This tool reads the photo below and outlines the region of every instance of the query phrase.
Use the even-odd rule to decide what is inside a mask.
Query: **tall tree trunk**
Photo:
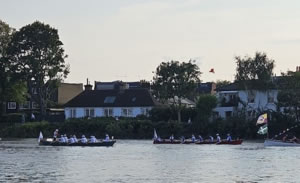
[[[182,109],[178,108],[177,113],[178,118],[178,122],[181,122],[181,110]]]

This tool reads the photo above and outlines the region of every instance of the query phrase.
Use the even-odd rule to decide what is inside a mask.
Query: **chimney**
[[[85,86],[84,84],[85,90],[92,90],[92,86],[89,82],[87,77],[87,84]]]
[[[300,72],[300,66],[296,66],[296,72]]]

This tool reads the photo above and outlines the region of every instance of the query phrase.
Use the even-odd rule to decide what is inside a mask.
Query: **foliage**
[[[13,35],[15,30],[13,28],[9,27],[9,25],[4,22],[0,20],[0,105],[0,115],[2,115],[5,111],[4,112],[5,107],[1,105],[6,102],[11,100],[19,102],[21,102],[25,100],[25,96],[24,94],[26,90],[24,83],[21,79],[20,75],[16,74],[10,63],[7,58],[7,52],[8,46],[11,40],[12,35]]]
[[[282,73],[282,77],[281,77],[278,85],[279,91],[277,98],[278,102],[278,107],[283,107],[285,112],[290,114],[289,115],[295,116],[297,121],[299,121],[300,119],[300,72],[293,72],[289,71],[286,73]]]
[[[236,71],[235,80],[242,84],[243,87],[250,87],[251,90],[253,88],[265,90],[270,84],[271,78],[273,74],[274,63],[275,61],[271,59],[269,59],[265,53],[256,52],[254,58],[249,57],[247,56],[243,58],[239,57],[235,57],[237,66]]]
[[[227,85],[231,83],[230,81],[224,80],[217,80],[216,83],[216,88],[220,88]]]
[[[163,103],[167,103],[168,100],[172,100],[172,106],[176,109],[178,117],[178,121],[181,121],[181,115],[182,105],[181,101],[183,98],[187,98],[192,95],[195,91],[196,85],[200,81],[199,76],[200,78],[200,72],[199,67],[194,63],[196,62],[191,60],[187,63],[183,62],[181,63],[178,61],[163,62],[158,66],[156,70],[156,74],[153,79],[153,91],[155,96]]]
[[[32,87],[35,87],[38,93],[38,98],[42,115],[46,114],[47,103],[53,91],[61,80],[66,77],[69,72],[69,66],[65,64],[65,60],[66,56],[62,47],[63,43],[59,40],[58,31],[46,24],[37,21],[29,25],[23,27],[13,35],[10,43],[8,47],[8,57],[11,63],[17,72],[25,75],[30,93],[31,97],[33,97],[32,92]]]

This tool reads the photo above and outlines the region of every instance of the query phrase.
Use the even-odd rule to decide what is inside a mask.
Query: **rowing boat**
[[[117,140],[101,141],[93,143],[87,142],[89,143],[80,143],[82,142],[74,143],[66,143],[55,141],[54,141],[51,139],[42,139],[41,141],[40,139],[39,145],[46,146],[85,146],[92,147],[107,146],[105,147],[113,146],[116,141]]]
[[[292,142],[286,142],[279,140],[274,140],[268,139],[264,141],[264,146],[277,146],[288,147],[292,147],[299,146],[300,148],[300,143]]]

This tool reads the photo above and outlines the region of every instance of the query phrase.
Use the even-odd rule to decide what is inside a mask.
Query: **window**
[[[274,96],[272,92],[268,92],[268,103],[274,103]]]
[[[30,101],[26,101],[25,103],[19,105],[19,108],[22,109],[30,109]]]
[[[70,118],[76,118],[76,109],[75,108],[71,108],[70,111]]]
[[[85,111],[85,117],[95,117],[95,112],[94,108],[86,108]]]
[[[109,117],[113,116],[113,109],[111,108],[105,108],[104,111],[104,115],[107,117]]]
[[[40,107],[39,106],[36,102],[32,102],[32,109],[36,109]]]
[[[253,91],[249,91],[248,94],[248,103],[254,103],[255,99],[255,92]]]
[[[131,117],[133,114],[132,108],[123,108],[122,111],[122,116],[129,117]]]
[[[16,102],[8,102],[8,109],[16,109]]]

